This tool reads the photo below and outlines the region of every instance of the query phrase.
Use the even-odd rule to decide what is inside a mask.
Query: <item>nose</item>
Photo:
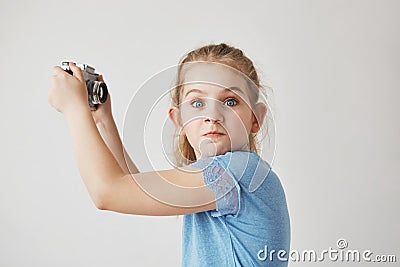
[[[221,123],[223,120],[223,111],[219,109],[221,109],[220,105],[217,100],[216,102],[215,100],[210,102],[214,102],[208,105],[204,120],[204,122],[209,123]]]
[[[221,123],[221,120],[219,119],[210,118],[206,118],[203,120],[207,123],[213,123],[211,124],[217,123]]]

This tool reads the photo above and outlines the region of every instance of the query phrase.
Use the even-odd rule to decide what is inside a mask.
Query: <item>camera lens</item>
[[[94,81],[90,83],[91,89],[92,97],[91,98],[93,104],[100,104],[106,102],[108,94],[108,92],[106,84],[102,82],[96,81]],[[88,87],[89,89],[89,84]]]

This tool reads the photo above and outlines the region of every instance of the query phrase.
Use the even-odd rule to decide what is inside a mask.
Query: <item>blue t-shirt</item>
[[[202,169],[205,184],[216,194],[216,210],[184,215],[183,223],[182,266],[186,267],[205,266],[203,267],[226,266],[287,266],[289,257],[290,239],[290,223],[285,194],[278,176],[271,168],[268,162],[264,161],[259,155],[251,151],[235,151],[212,157],[200,159],[190,165]]]

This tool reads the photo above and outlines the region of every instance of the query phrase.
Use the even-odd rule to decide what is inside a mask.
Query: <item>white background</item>
[[[0,108],[1,122],[0,249],[0,266],[136,266],[179,266],[181,254],[181,218],[126,215],[95,209],[78,172],[65,119],[46,102],[53,66],[67,59],[91,64],[103,74],[111,92],[114,117],[121,132],[124,114],[134,93],[146,79],[165,68],[176,64],[184,53],[205,44],[225,42],[241,49],[253,60],[264,83],[274,89],[277,150],[273,167],[280,177],[286,193],[291,220],[292,234],[291,249],[320,251],[336,245],[337,238],[346,238],[350,249],[370,249],[376,254],[395,254],[400,258],[399,206],[400,122],[399,102],[400,98],[400,36],[399,1],[314,0],[292,1],[140,1],[1,1],[0,6]],[[291,263],[290,266],[308,266],[310,263]],[[129,151],[135,159],[141,156]]]

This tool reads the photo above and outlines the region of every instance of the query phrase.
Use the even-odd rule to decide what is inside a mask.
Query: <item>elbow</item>
[[[116,192],[116,184],[119,184],[115,182],[109,182],[107,183],[101,183],[97,184],[95,188],[92,188],[93,190],[92,200],[94,204],[98,210],[110,210],[114,207],[113,202],[115,202]],[[113,180],[118,180],[117,178]]]
[[[93,201],[95,205],[98,210],[107,210],[105,203],[103,200],[93,200]]]
[[[107,206],[106,199],[107,199],[104,194],[100,194],[100,193],[93,196],[92,195],[92,200],[94,204],[98,210],[107,210]]]
[[[96,187],[92,187],[90,193],[92,201],[97,209],[100,210],[109,210],[109,204],[111,197],[110,184],[101,183],[97,183]]]

